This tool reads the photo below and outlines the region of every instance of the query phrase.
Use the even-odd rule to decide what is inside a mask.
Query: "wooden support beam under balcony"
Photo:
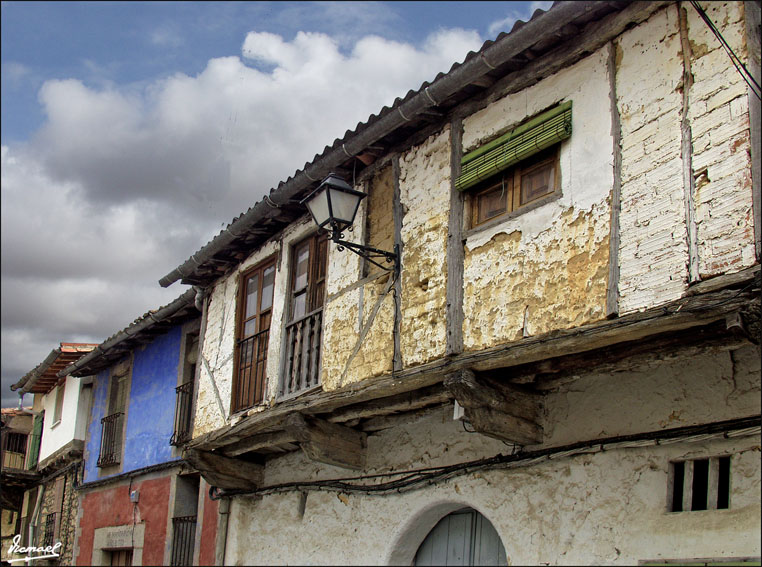
[[[367,435],[345,426],[310,417],[306,417],[299,413],[292,413],[284,422],[285,429],[299,444],[306,455],[312,460],[344,468],[359,470],[364,468],[366,460]]]
[[[543,429],[539,422],[542,411],[543,396],[538,393],[524,391],[510,385],[485,377],[478,380],[471,370],[460,370],[447,376],[444,381],[444,386],[464,409],[465,416],[477,432],[491,437],[521,445],[538,444],[543,441]]]
[[[183,458],[200,473],[209,484],[218,488],[228,490],[253,490],[262,485],[264,466],[239,459],[235,459],[207,451],[192,449],[186,449],[183,454]]]

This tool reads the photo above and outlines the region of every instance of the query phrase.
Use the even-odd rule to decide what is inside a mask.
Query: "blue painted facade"
[[[96,374],[93,394],[94,398],[86,445],[84,482],[90,482],[111,476],[179,459],[172,455],[172,447],[169,442],[173,432],[176,397],[175,388],[177,384],[182,334],[182,325],[178,324],[163,335],[158,336],[150,343],[133,351],[133,362],[128,401],[126,431],[120,470],[110,475],[100,475],[97,463],[100,450],[102,430],[101,420],[108,410],[108,393],[111,367]]]

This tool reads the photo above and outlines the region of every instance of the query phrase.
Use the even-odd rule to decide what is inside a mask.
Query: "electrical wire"
[[[711,19],[701,7],[697,0],[690,0],[690,3],[715,36],[720,42],[730,58],[732,63],[743,79],[758,99],[762,99],[762,90],[757,82],[744,64],[735,53]]]
[[[509,455],[498,454],[492,457],[452,465],[315,481],[292,482],[268,486],[253,490],[216,490],[209,495],[213,500],[236,495],[263,495],[296,491],[332,491],[361,493],[371,495],[382,495],[392,492],[401,493],[419,489],[459,476],[487,469],[527,467],[544,461],[561,459],[579,455],[596,453],[616,449],[639,448],[651,446],[700,441],[715,439],[757,435],[762,431],[759,415],[695,426],[690,426],[650,432],[584,441],[563,446],[530,451],[514,451]],[[393,480],[372,484],[360,481],[389,478]]]

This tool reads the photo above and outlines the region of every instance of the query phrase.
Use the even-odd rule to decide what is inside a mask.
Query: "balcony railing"
[[[176,409],[173,434],[170,440],[170,444],[177,446],[182,444],[190,440],[191,432],[192,413],[193,381],[192,379],[187,382],[175,388],[176,392]]]
[[[4,431],[2,434],[2,442],[1,446],[2,452],[2,459],[1,463],[3,469],[19,469],[23,470],[25,464],[26,456],[27,434],[10,431]]]
[[[192,565],[194,547],[197,516],[186,516],[172,518],[173,524],[173,538],[171,562],[171,566],[188,566]]]
[[[97,464],[98,467],[104,467],[119,464],[120,458],[122,439],[122,418],[124,414],[122,412],[118,412],[105,417],[101,419],[102,427],[102,434],[100,455]]]
[[[56,513],[51,513],[46,515],[45,519],[44,530],[42,545],[43,547],[52,546],[54,543],[55,531],[56,517]]]
[[[264,400],[267,352],[269,337],[269,328],[251,336],[239,341],[238,346],[239,351],[238,366],[238,374],[234,396],[234,411],[238,411],[252,406]]]
[[[286,329],[286,360],[284,377],[281,394],[285,396],[301,392],[320,384],[320,350],[322,331],[322,307],[289,324]]]

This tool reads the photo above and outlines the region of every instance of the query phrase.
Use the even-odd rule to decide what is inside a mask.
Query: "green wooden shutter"
[[[40,446],[44,412],[42,412],[35,416],[33,424],[32,436],[31,436],[29,456],[27,462],[27,469],[31,470],[35,469],[38,463],[39,452]]]
[[[511,131],[465,155],[461,161],[461,173],[456,182],[456,188],[461,191],[469,188],[503,170],[569,137],[572,129],[572,102],[568,101],[540,114],[518,126]]]

